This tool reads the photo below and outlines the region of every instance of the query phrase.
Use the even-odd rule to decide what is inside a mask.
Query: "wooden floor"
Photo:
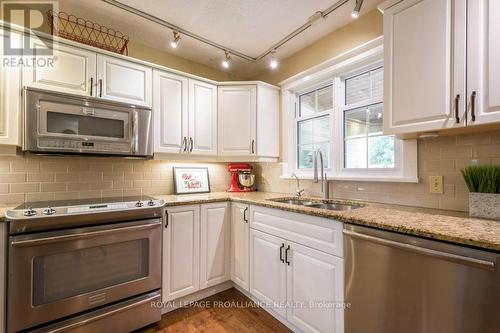
[[[137,331],[135,333],[151,333],[155,332],[170,333],[177,332],[181,333],[202,332],[257,332],[261,333],[266,332],[292,332],[289,329],[278,321],[261,308],[244,305],[252,302],[248,298],[234,288],[217,294],[200,301],[200,303],[211,305],[207,307],[193,307],[178,309],[163,315],[161,321]],[[230,303],[237,306],[228,306]]]

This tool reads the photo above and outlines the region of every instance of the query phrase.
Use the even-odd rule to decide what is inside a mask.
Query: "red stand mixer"
[[[231,174],[230,183],[227,192],[246,192],[255,191],[254,186],[255,176],[252,172],[252,166],[247,163],[229,163],[228,166],[228,170]]]

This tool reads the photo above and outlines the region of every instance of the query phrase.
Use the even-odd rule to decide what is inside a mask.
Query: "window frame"
[[[383,98],[370,99],[369,104],[366,101],[345,105],[345,80],[383,66],[383,48],[381,40],[376,39],[370,43],[376,45],[364,45],[329,61],[314,68],[282,82],[283,136],[284,151],[289,153],[283,157],[289,161],[282,164],[282,178],[289,178],[294,171],[300,179],[312,179],[312,169],[298,169],[298,134],[299,96],[326,86],[333,84],[333,109],[327,113],[323,111],[321,115],[330,114],[330,167],[324,170],[328,173],[328,178],[336,180],[410,182],[418,182],[417,171],[417,143],[415,139],[402,140],[396,137],[394,144],[394,168],[344,168],[344,161],[345,151],[344,140],[345,128],[344,119],[346,110],[352,110],[357,106],[361,107],[379,103],[383,103]],[[383,118],[388,119],[387,110],[383,109]],[[320,114],[315,114],[310,118],[317,118]],[[384,69],[384,79],[387,77]]]

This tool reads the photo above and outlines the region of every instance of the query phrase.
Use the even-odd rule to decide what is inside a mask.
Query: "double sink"
[[[360,204],[344,203],[340,202],[328,201],[320,201],[308,199],[304,198],[305,199],[299,198],[277,198],[273,199],[267,199],[270,201],[292,205],[323,209],[337,211],[346,211],[364,207]]]

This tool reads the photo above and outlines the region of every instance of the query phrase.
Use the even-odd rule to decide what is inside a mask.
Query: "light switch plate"
[[[443,188],[443,176],[429,176],[429,179],[430,193],[438,194],[442,194],[444,193]]]

